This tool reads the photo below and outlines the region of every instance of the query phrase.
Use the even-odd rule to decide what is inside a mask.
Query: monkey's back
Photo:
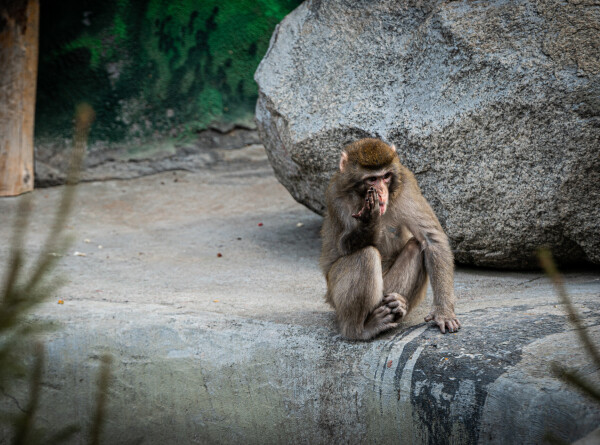
[[[341,255],[337,244],[342,233],[341,224],[335,214],[333,198],[335,185],[333,178],[327,188],[326,197],[326,211],[321,230],[322,249],[319,264],[323,273],[326,277],[332,265]],[[336,225],[336,218],[338,220]]]

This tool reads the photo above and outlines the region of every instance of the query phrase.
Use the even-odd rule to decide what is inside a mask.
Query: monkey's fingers
[[[383,305],[378,307],[371,313],[375,316],[383,316],[387,315],[391,313],[391,309],[386,306],[387,305]]]
[[[384,296],[381,303],[383,305],[387,305],[391,307],[393,306],[394,307],[398,305],[399,303],[395,295],[396,294],[391,293]],[[392,306],[389,305],[392,304]]]
[[[357,219],[363,219],[367,210],[367,203],[365,203],[365,205],[356,213],[352,214],[352,218],[353,217]]]
[[[434,313],[431,313],[425,317],[425,322],[434,321],[442,333],[445,334],[447,328],[449,333],[457,332],[461,326],[459,321],[455,318],[448,319],[434,315]]]
[[[374,191],[373,188],[370,188],[367,193],[367,195],[365,201],[365,207],[367,211],[371,211],[374,205],[373,192]]]
[[[379,194],[376,189],[373,189],[373,196],[375,203],[379,204]]]
[[[455,318],[448,321],[447,322],[450,331],[453,332],[457,332],[460,328],[461,326],[459,321],[457,321],[459,320]]]
[[[457,332],[459,328],[457,324],[451,319],[443,319],[439,320],[436,320],[436,323],[440,329],[440,330],[444,335],[445,333],[446,326],[448,328],[448,332],[451,333]]]
[[[384,306],[379,307],[381,308],[385,308],[388,310],[381,311],[377,316],[379,319],[380,323],[384,326],[386,330],[388,329],[392,329],[398,326],[398,323],[395,322],[395,318],[396,318],[394,313],[390,311],[390,309]]]
[[[394,316],[394,321],[396,322],[404,318],[408,312],[408,307],[406,299],[401,295],[397,293],[391,292],[393,293],[386,294],[382,300],[381,305],[384,305],[391,309],[391,312]]]
[[[400,302],[398,300],[394,299],[388,302],[384,302],[385,305],[394,311],[396,309],[400,306]]]
[[[379,197],[377,191],[373,188],[371,188],[369,194],[369,212],[370,212],[372,216],[378,215],[380,206],[379,205]]]

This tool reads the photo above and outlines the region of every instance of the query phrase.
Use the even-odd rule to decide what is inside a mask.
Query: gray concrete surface
[[[430,302],[411,315],[402,327],[370,342],[349,342],[338,336],[332,311],[323,301],[325,286],[318,268],[320,218],[296,202],[275,179],[261,146],[217,152],[219,162],[193,172],[169,172],[130,180],[83,183],[78,188],[76,208],[67,229],[75,241],[58,268],[68,281],[34,316],[58,322],[59,329],[43,338],[48,352],[38,424],[52,431],[74,422],[83,427],[72,443],[85,443],[95,396],[99,357],[107,351],[114,357],[104,444],[132,443],[140,438],[145,444],[230,443],[382,444],[395,443],[541,443],[548,432],[570,442],[582,438],[600,425],[600,407],[551,376],[548,365],[553,361],[569,365],[599,384],[599,372],[586,358],[548,280],[540,273],[503,272],[458,268],[456,276],[457,312],[464,326],[459,333],[444,335],[421,321]],[[595,339],[600,344],[600,272],[580,271],[566,274],[567,289]],[[38,253],[62,187],[34,191],[35,217],[25,246],[31,254]],[[12,215],[20,198],[0,200],[0,265],[6,265]],[[0,397],[0,409],[18,409],[26,403],[22,388],[14,387]],[[0,431],[0,444],[8,441],[7,431]]]

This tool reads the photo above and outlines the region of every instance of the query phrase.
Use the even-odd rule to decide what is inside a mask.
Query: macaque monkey
[[[326,193],[327,210],[322,229],[322,251],[320,264],[327,281],[326,300],[335,310],[342,335],[350,339],[369,340],[385,330],[395,328],[403,317],[420,303],[425,296],[429,278],[433,291],[433,308],[424,321],[434,321],[442,331],[456,332],[461,326],[454,312],[453,271],[453,256],[446,236],[437,218],[422,194],[413,174],[399,162],[395,147],[376,139],[366,138],[348,145],[342,152],[338,170],[331,180]]]

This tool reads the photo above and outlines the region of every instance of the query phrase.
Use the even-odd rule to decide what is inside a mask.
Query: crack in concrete
[[[522,282],[517,283],[516,286],[520,286],[531,282],[536,281],[545,277],[545,275],[543,275],[527,280],[526,280]]]
[[[18,400],[13,396],[7,393],[3,387],[0,387],[0,392],[6,397],[12,400],[16,406],[21,412],[26,413],[27,411],[21,407]]]

